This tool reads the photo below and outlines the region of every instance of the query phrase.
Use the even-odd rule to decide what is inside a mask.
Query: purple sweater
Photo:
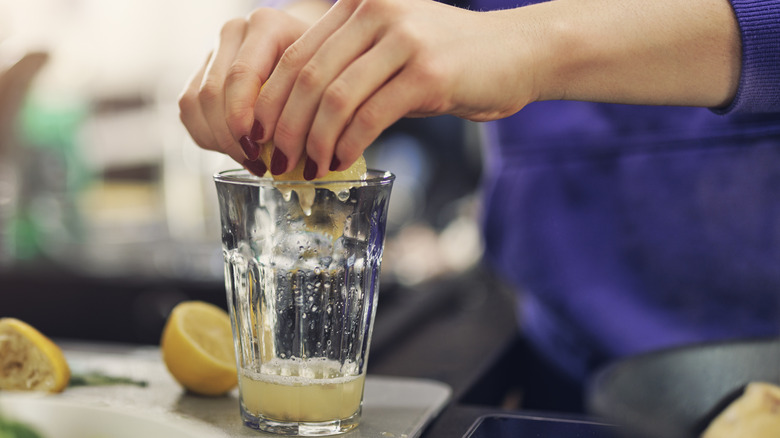
[[[738,95],[730,107],[717,111],[699,108],[630,106],[559,101],[534,103],[510,118],[485,124],[488,154],[485,182],[484,231],[487,261],[518,287],[521,330],[546,356],[575,378],[585,378],[594,368],[619,357],[669,346],[712,340],[780,335],[780,0],[732,0],[743,38],[743,66]],[[517,5],[505,0],[476,0],[475,9],[496,9]]]

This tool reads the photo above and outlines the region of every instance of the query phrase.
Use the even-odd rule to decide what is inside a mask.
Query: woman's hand
[[[303,34],[310,25],[305,21],[280,10],[260,7],[246,18],[232,20],[223,25],[217,47],[208,60],[195,74],[186,86],[179,100],[180,118],[196,143],[202,148],[226,153],[235,160],[256,173],[263,174],[265,170],[262,161],[258,160],[259,148],[255,142],[249,141],[254,118],[253,111],[260,88],[272,71],[285,49]]]
[[[532,71],[516,67],[532,65],[530,47],[509,47],[523,30],[522,21],[506,17],[499,12],[475,12],[428,0],[339,0],[318,23],[287,49],[259,94],[255,108],[260,143],[273,141],[275,148],[270,165],[272,174],[280,174],[292,169],[305,152],[307,159],[304,175],[307,179],[324,176],[329,170],[342,170],[349,166],[383,130],[402,117],[452,114],[472,120],[490,120],[513,114],[534,98]],[[509,32],[516,36],[507,38]]]
[[[225,152],[255,173],[264,173],[268,164],[273,175],[288,172],[306,154],[304,178],[324,177],[328,170],[345,170],[383,130],[402,117],[450,114],[481,122],[509,116],[533,101],[559,99],[638,104],[724,106],[735,96],[740,74],[741,51],[738,25],[728,0],[558,0],[504,10],[478,13],[429,0],[339,0],[313,25],[278,10],[258,9],[245,20],[233,20],[224,26],[217,50],[189,84],[180,101],[182,120],[199,146]],[[272,141],[275,148],[270,163],[259,161],[260,145]]]

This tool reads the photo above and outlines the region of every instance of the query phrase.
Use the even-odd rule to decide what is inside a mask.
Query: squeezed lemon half
[[[200,301],[184,301],[175,306],[168,318],[161,339],[161,350],[164,363],[175,380],[185,388],[197,394],[214,396],[226,393],[238,385],[230,318],[224,310],[212,304]]]
[[[703,438],[753,438],[776,437],[780,428],[780,414],[777,409],[780,402],[780,387],[773,383],[757,381],[751,381],[746,386],[743,394],[724,409],[709,425],[701,436]]]
[[[51,340],[29,324],[14,318],[0,318],[0,390],[28,390],[50,392],[60,392],[65,389],[70,379],[70,369],[62,350]]]
[[[364,180],[367,172],[366,162],[362,154],[351,166],[342,171],[329,171],[325,176],[311,180],[311,182],[333,181],[337,183],[321,186],[337,194],[341,191],[349,190],[354,183],[338,183],[342,181],[355,181]],[[300,207],[307,216],[310,215],[316,193],[313,185],[297,185],[288,187],[278,186],[279,189],[284,191],[287,197],[292,191],[297,194]],[[280,175],[274,175],[267,171],[264,177],[270,177],[277,181],[292,181],[301,182],[305,181],[303,174],[305,165],[306,157],[302,157],[291,171]],[[260,157],[269,169],[273,150],[273,144],[269,142],[262,146]]]
[[[316,178],[311,182],[324,181],[345,181],[360,180],[364,179],[367,171],[366,162],[362,154],[351,166],[342,171],[329,171],[324,177]],[[279,175],[272,175],[269,170],[265,175],[279,181],[305,181],[303,174],[306,160],[305,156],[300,159],[295,167],[289,172]],[[261,148],[260,158],[265,163],[268,169],[270,169],[271,158],[274,147],[271,142],[264,144]]]

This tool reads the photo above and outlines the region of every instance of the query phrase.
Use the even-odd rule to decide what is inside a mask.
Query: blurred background
[[[246,14],[257,2],[242,0],[0,0],[0,315],[24,318],[55,336],[156,344],[164,318],[176,302],[193,297],[224,304],[223,270],[215,189],[211,178],[214,172],[237,166],[228,157],[196,148],[178,119],[177,95],[213,46],[221,26],[228,19]],[[475,126],[450,117],[398,121],[365,153],[369,166],[397,173],[392,199],[382,281],[383,309],[393,309],[393,292],[414,291],[415,299],[424,299],[426,294],[418,292],[477,271],[482,251],[477,222],[480,152]],[[426,308],[402,298],[398,306],[424,315]],[[408,317],[398,318],[400,326],[409,325]],[[440,308],[442,297],[428,299]],[[67,324],[52,315],[68,315]],[[95,311],[109,306],[114,312]]]

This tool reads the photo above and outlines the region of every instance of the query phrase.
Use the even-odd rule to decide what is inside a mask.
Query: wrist
[[[557,7],[558,0],[520,7],[515,9],[500,11],[511,26],[507,33],[513,36],[509,49],[515,54],[512,68],[515,72],[522,71],[522,78],[528,86],[528,102],[566,99],[568,95],[567,85],[574,77],[578,67],[585,63],[589,49],[578,33],[579,31],[566,16],[566,11],[559,11]]]
[[[600,80],[593,81],[593,72],[604,68],[608,62],[605,45],[597,43],[605,40],[598,33],[600,29],[582,25],[581,19],[569,3],[560,0],[542,3],[524,8],[531,18],[529,22],[534,23],[533,31],[529,32],[531,44],[535,47],[532,65],[535,73],[534,90],[535,101],[564,100],[604,100],[605,96],[599,96],[593,88]]]

